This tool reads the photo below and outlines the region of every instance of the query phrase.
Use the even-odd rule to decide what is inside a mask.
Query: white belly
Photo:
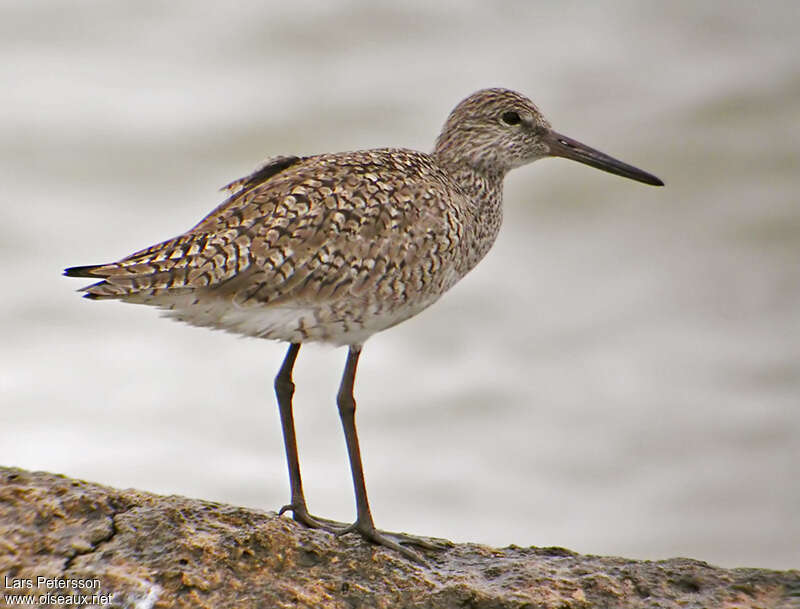
[[[393,326],[415,315],[434,302],[434,298],[427,302],[420,302],[388,310],[377,310],[374,305],[357,310],[343,304],[302,305],[289,303],[269,305],[241,305],[229,300],[210,299],[206,301],[194,303],[174,303],[166,308],[165,316],[197,326],[214,328],[246,336],[300,343],[305,342],[323,342],[335,345],[352,345],[363,344],[370,335]]]

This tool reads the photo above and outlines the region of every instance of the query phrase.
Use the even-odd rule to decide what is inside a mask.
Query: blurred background
[[[288,483],[272,382],[286,346],[168,323],[150,308],[83,300],[73,291],[85,284],[59,276],[65,266],[107,262],[185,231],[223,199],[216,188],[256,167],[263,157],[388,146],[429,150],[449,110],[472,91],[492,85],[517,89],[533,98],[557,130],[662,177],[668,187],[654,189],[563,160],[548,160],[514,171],[506,181],[505,225],[494,248],[482,264],[431,309],[366,343],[357,381],[358,421],[373,512],[380,528],[496,545],[559,545],[581,552],[654,559],[685,555],[725,566],[800,567],[800,50],[797,3],[615,1],[610,3],[458,2],[200,2],[196,1],[16,0],[0,8],[0,173],[0,274],[0,464],[62,473],[107,484],[275,510],[289,499]],[[312,345],[301,350],[295,373],[299,451],[311,511],[348,522],[356,514],[335,397],[346,351]]]

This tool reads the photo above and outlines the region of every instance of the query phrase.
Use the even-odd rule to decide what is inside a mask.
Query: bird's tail
[[[70,277],[98,277],[92,272],[100,268],[105,265],[86,265],[84,266],[80,266],[70,267],[64,270],[63,275]]]
[[[98,264],[100,265],[90,265],[70,267],[64,270],[63,275],[69,277],[96,278],[102,278],[102,280],[79,289],[78,292],[85,292],[84,298],[97,300],[98,299],[116,299],[126,295],[129,292],[127,288],[111,283],[105,280],[108,275],[108,269],[110,265]]]

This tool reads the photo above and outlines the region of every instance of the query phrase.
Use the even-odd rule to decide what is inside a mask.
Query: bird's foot
[[[338,535],[348,527],[344,523],[323,518],[312,516],[308,511],[304,502],[298,504],[288,504],[283,506],[278,513],[279,516],[288,511],[292,511],[292,518],[296,521],[310,528],[324,530]]]
[[[424,550],[441,551],[454,545],[450,542],[418,537],[406,534],[378,530],[370,519],[358,520],[349,526],[341,522],[313,516],[308,511],[304,503],[284,505],[278,512],[279,516],[290,510],[294,520],[310,528],[324,530],[339,536],[350,533],[357,533],[364,539],[370,542],[396,551],[406,558],[427,567],[427,563],[420,553],[419,553],[406,546],[415,546]]]
[[[415,546],[426,550],[441,551],[452,545],[447,542],[422,538],[402,533],[397,533],[378,530],[370,520],[368,521],[358,520],[351,525],[335,533],[338,536],[353,532],[360,534],[362,538],[372,543],[383,546],[396,551],[407,558],[424,566],[428,565],[422,555],[406,546]]]

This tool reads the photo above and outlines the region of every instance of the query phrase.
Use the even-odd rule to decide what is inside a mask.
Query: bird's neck
[[[502,207],[504,171],[496,171],[477,169],[465,163],[451,163],[444,166],[451,178],[466,195],[469,202],[467,213],[471,216],[468,220],[469,233],[464,240],[463,274],[472,269],[488,252],[497,237],[502,221]]]

